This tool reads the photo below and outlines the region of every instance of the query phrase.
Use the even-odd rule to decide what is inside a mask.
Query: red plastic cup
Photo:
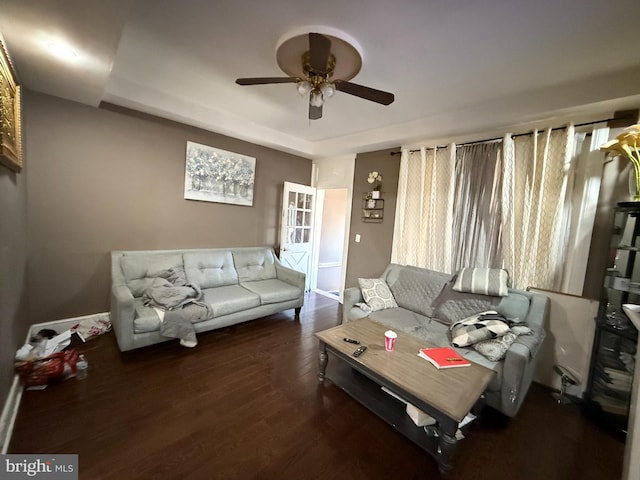
[[[394,331],[390,330],[389,330],[385,332],[385,350],[388,351],[393,351],[395,346],[396,338],[397,340],[397,335]]]

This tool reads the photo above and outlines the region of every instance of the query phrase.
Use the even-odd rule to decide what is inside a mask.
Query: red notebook
[[[433,364],[436,368],[440,369],[449,368],[470,366],[472,364],[459,354],[452,348],[448,347],[441,347],[439,348],[429,348],[421,349],[418,355]]]

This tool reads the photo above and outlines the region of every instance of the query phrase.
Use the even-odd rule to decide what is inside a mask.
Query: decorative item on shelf
[[[369,198],[367,202],[367,208],[372,209],[376,207],[376,200],[372,198]]]
[[[615,156],[622,155],[629,159],[633,166],[633,176],[630,180],[630,193],[634,202],[640,202],[640,124],[636,124],[624,129],[626,130],[614,139],[607,142],[599,148]]]
[[[368,183],[373,185],[372,191],[370,193],[371,198],[376,199],[380,199],[381,184],[382,180],[382,176],[378,171],[369,172],[367,180]]]

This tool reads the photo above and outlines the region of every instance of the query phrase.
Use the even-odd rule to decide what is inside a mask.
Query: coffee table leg
[[[319,369],[318,378],[319,382],[323,382],[325,378],[326,367],[328,362],[328,356],[326,348],[326,344],[320,340],[319,347],[319,361],[318,359]]]
[[[443,475],[447,475],[452,468],[452,457],[456,447],[457,441],[455,435],[450,435],[441,430],[439,433],[439,454],[437,458],[440,473]]]

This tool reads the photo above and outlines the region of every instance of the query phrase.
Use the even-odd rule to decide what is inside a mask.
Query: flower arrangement
[[[629,127],[614,139],[607,142],[600,147],[601,150],[617,155],[622,155],[628,158],[632,163],[634,170],[635,185],[636,187],[633,197],[633,201],[640,201],[640,124],[636,124]]]
[[[373,185],[373,187],[372,187],[374,191],[380,191],[381,187],[382,177],[377,171],[371,171],[373,172],[369,172],[367,180],[368,183]]]

